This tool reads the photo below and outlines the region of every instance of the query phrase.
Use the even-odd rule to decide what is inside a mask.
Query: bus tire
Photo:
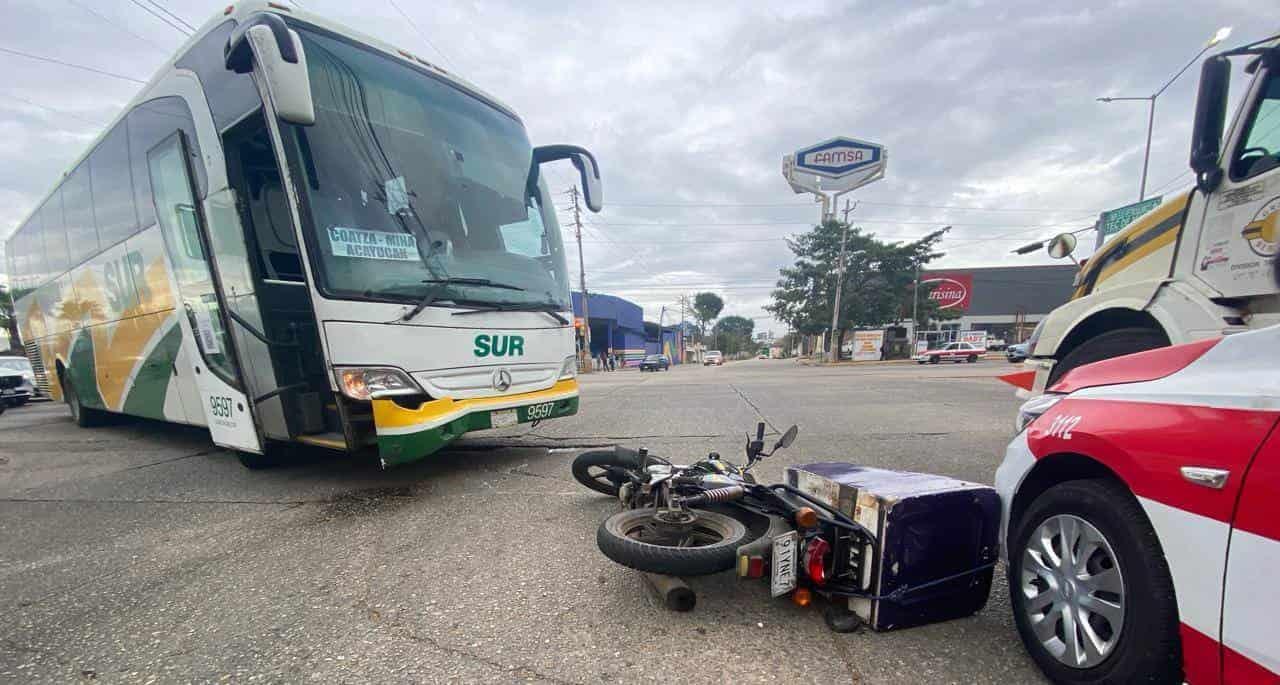
[[[270,450],[266,450],[261,454],[237,450],[236,455],[242,465],[246,468],[252,470],[263,470],[279,466],[283,463],[279,456]]]
[[[107,417],[107,412],[83,406],[72,382],[65,377],[60,375],[60,383],[65,401],[69,408],[73,420],[78,427],[86,428],[102,425]]]
[[[1107,332],[1086,341],[1069,352],[1054,366],[1047,385],[1053,385],[1071,370],[1090,363],[1125,355],[1168,346],[1169,342],[1164,333],[1157,329],[1141,327],[1130,327]]]

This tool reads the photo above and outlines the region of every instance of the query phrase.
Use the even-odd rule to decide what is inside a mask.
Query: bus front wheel
[[[69,381],[65,376],[60,376],[60,383],[65,401],[69,408],[73,421],[80,427],[92,427],[100,425],[105,422],[106,413],[83,405],[74,387],[74,383]]]

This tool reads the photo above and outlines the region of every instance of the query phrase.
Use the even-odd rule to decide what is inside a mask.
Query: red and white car
[[[1120,357],[1074,369],[1046,393],[1027,402],[1019,412],[1019,430],[995,476],[1003,502],[1002,541],[1016,626],[1032,657],[1049,677],[1059,683],[1107,682],[1280,683],[1280,470],[1280,326]]]
[[[982,356],[986,354],[986,348],[967,342],[952,342],[939,349],[929,350],[917,354],[914,358],[919,364],[932,363],[938,363],[942,361],[965,362],[974,363]]]

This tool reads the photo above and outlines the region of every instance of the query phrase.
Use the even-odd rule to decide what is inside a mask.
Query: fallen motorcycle
[[[713,574],[736,568],[739,578],[768,578],[773,597],[788,595],[801,607],[812,603],[815,594],[829,600],[824,615],[831,628],[845,632],[865,623],[878,631],[969,615],[985,606],[997,551],[998,499],[989,487],[933,475],[882,470],[835,462],[788,467],[785,484],[759,484],[750,471],[763,459],[792,444],[799,430],[792,425],[767,452],[762,422],[745,444],[747,463],[741,467],[713,453],[691,465],[678,465],[645,450],[615,449],[582,453],[571,464],[575,479],[592,490],[618,498],[622,509],[602,522],[597,532],[597,546],[612,561],[647,573],[681,577]]]

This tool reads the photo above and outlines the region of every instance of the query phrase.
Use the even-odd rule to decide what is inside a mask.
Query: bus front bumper
[[[579,402],[578,385],[576,379],[566,379],[545,390],[506,396],[455,400],[447,398],[425,402],[416,409],[406,408],[389,399],[372,400],[373,414],[380,459],[384,468],[415,461],[430,455],[467,432],[543,420],[576,414]]]

